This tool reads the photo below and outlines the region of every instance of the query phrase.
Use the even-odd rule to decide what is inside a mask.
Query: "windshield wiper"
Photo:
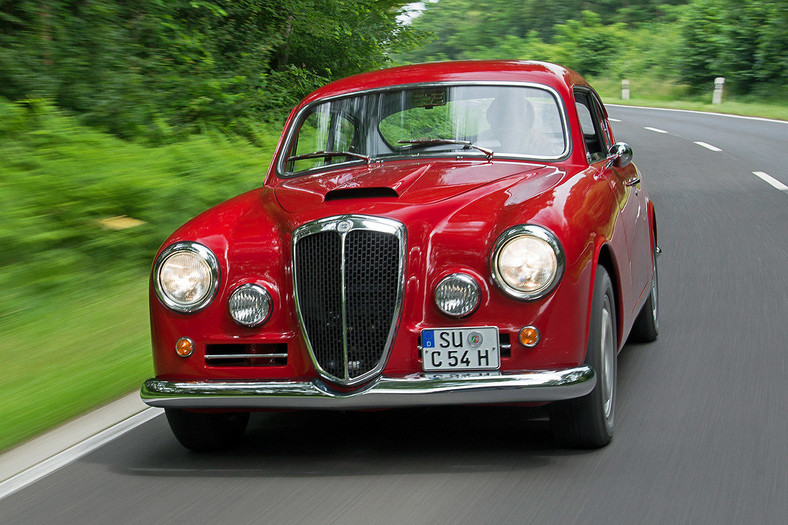
[[[371,157],[369,156],[357,153],[345,151],[318,151],[316,152],[309,153],[288,157],[285,162],[287,162],[311,159],[317,158],[336,157],[340,156],[351,157],[363,160],[369,165],[371,161]]]
[[[492,158],[494,154],[494,151],[489,149],[478,146],[467,140],[445,139],[437,138],[439,139],[398,140],[398,144],[408,144],[419,147],[426,147],[434,145],[442,145],[447,144],[462,145],[464,149],[475,149],[485,154],[488,160]]]

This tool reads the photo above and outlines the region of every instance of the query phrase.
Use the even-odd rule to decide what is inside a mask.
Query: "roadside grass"
[[[692,93],[687,86],[663,80],[657,80],[646,78],[630,80],[630,100],[622,100],[621,81],[602,78],[589,79],[589,81],[599,93],[605,104],[613,104],[698,111],[784,120],[788,121],[788,93],[771,93],[767,96],[756,96],[736,97],[724,93],[722,104],[712,104],[712,86],[709,87],[708,93],[700,95]]]
[[[152,146],[128,142],[84,126],[74,118],[43,101],[11,102],[0,100],[0,207],[3,213],[0,229],[0,357],[0,450],[6,449],[77,415],[136,389],[152,373],[147,306],[147,276],[156,248],[179,225],[209,207],[261,184],[280,131],[262,124],[257,147],[244,140],[209,131],[182,141]]]
[[[15,317],[13,324],[7,320],[0,324],[0,355],[3,365],[0,370],[0,452],[93,408],[97,407],[139,388],[143,380],[152,375],[147,305],[147,277],[142,273],[137,276],[123,275],[120,283],[95,282],[88,288],[48,297],[33,297],[30,307]]]

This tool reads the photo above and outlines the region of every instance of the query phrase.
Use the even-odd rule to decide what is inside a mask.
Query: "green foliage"
[[[581,0],[558,0],[548,4],[535,0],[441,0],[436,3],[427,3],[425,12],[413,21],[416,31],[433,36],[423,46],[403,53],[397,57],[404,62],[416,62],[447,59],[512,58],[548,59],[562,57],[569,40],[582,39],[585,35],[567,35],[568,30],[589,31],[589,43],[598,40],[603,26],[621,27],[618,23],[632,24],[663,19],[673,12],[674,6],[666,4],[683,3],[687,0],[602,0],[594,3]],[[607,49],[595,49],[594,51],[610,55]]]
[[[776,86],[784,86],[788,79],[788,1],[744,0],[692,0],[682,21],[685,55],[681,65],[681,79],[695,86],[709,86],[717,76],[725,77],[727,83],[740,93],[765,92]]]
[[[332,79],[381,66],[388,60],[388,50],[414,42],[414,31],[397,23],[398,11],[408,2],[392,0],[174,0],[138,0],[119,2],[112,0],[11,0],[0,3],[0,96],[13,100],[43,98],[80,116],[83,122],[128,139],[140,139],[160,144],[162,128],[170,129],[177,138],[202,131],[207,126],[249,137],[257,120],[277,120],[308,92]]]
[[[414,29],[432,36],[423,46],[400,54],[397,58],[401,63],[453,59],[531,59],[558,62],[589,76],[604,75],[618,79],[642,77],[679,80],[699,89],[710,90],[715,77],[724,76],[737,93],[773,94],[784,90],[788,75],[788,0],[680,0],[668,2],[657,0],[604,0],[592,3],[580,0],[562,0],[550,3],[549,8],[542,2],[506,0],[441,0],[436,3],[427,3],[424,13],[413,21]]]
[[[189,218],[222,200],[260,185],[268,166],[278,130],[257,128],[257,136],[264,149],[254,147],[245,142],[216,133],[208,133],[176,143],[155,148],[132,144],[87,128],[42,101],[32,100],[21,104],[0,101],[0,204],[5,214],[0,226],[0,242],[5,248],[0,254],[0,283],[6,299],[0,307],[0,316],[18,308],[21,298],[58,289],[79,286],[86,276],[111,279],[116,272],[142,270],[148,267],[153,253],[166,236]]]
[[[591,11],[582,11],[580,20],[569,20],[564,24],[557,24],[555,40],[565,58],[559,62],[571,68],[589,75],[599,75],[608,69],[614,62],[623,48],[623,40],[618,36],[623,34],[626,28],[625,24],[603,25],[601,16]]]

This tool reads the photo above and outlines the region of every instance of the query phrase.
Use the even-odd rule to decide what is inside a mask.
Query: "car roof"
[[[576,85],[588,85],[582,76],[567,68],[551,63],[534,61],[496,60],[494,61],[457,61],[428,63],[388,68],[360,74],[335,81],[315,91],[306,98],[301,105],[306,104],[318,99],[334,97],[362,90],[367,90],[419,83],[456,82],[530,82],[550,86],[563,96]]]

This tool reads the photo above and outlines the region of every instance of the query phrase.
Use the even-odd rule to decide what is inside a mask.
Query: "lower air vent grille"
[[[206,345],[205,361],[207,366],[222,367],[264,367],[285,366],[287,362],[287,343],[275,343],[273,344],[210,344]]]

